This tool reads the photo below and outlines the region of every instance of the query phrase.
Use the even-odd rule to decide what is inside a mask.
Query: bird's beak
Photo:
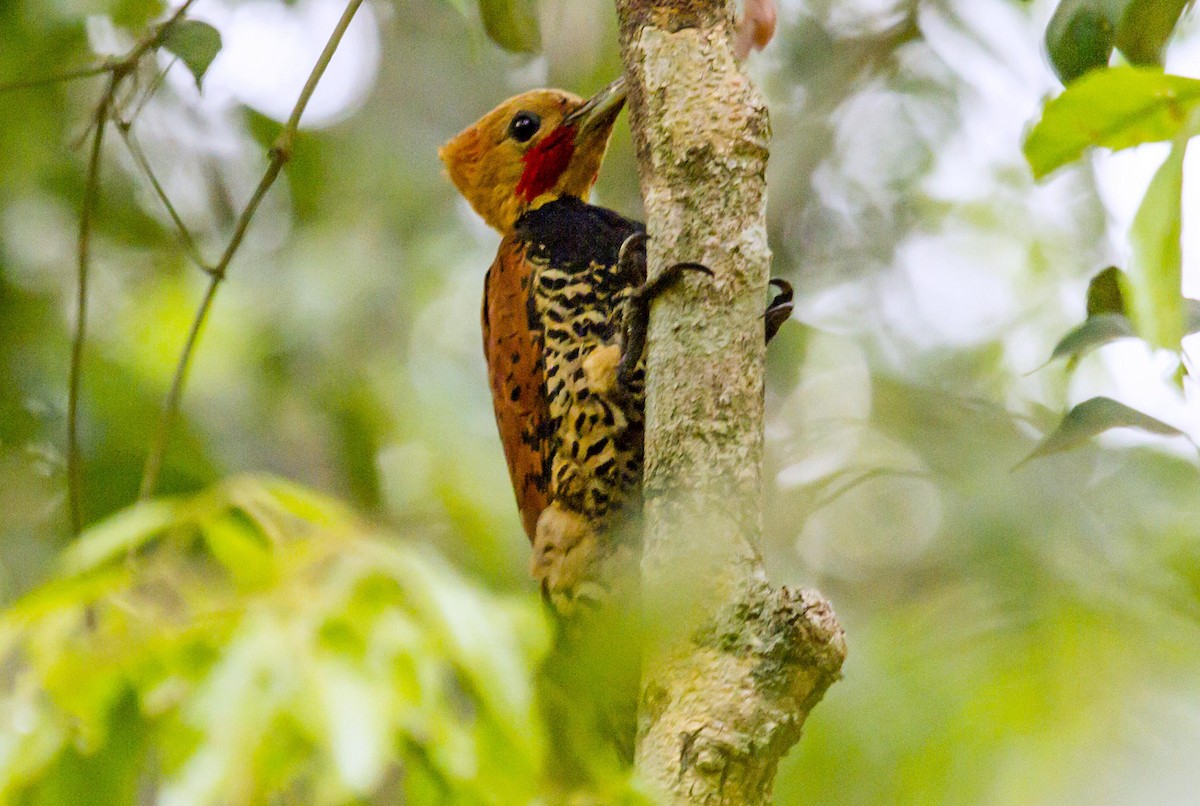
[[[617,116],[624,105],[627,94],[625,78],[621,76],[603,88],[589,99],[579,108],[565,117],[561,125],[575,127],[577,142],[599,131],[604,132],[605,139]]]

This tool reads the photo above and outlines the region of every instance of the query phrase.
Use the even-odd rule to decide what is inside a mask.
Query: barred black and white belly
[[[533,267],[528,313],[530,327],[541,331],[544,341],[544,378],[548,412],[549,485],[550,499],[601,524],[628,507],[639,507],[643,441],[643,370],[640,365],[630,385],[618,389],[616,371],[620,355],[625,302],[643,278],[624,276],[617,259],[622,242],[641,227],[615,213],[566,197],[526,214],[517,228],[528,244],[526,258]]]

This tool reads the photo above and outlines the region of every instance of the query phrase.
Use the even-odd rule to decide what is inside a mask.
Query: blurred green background
[[[1045,362],[1058,338],[1083,319],[1087,278],[1127,254],[1124,230],[1161,150],[1100,157],[1035,185],[1021,154],[1021,138],[1057,84],[1041,39],[1054,3],[1008,0],[782,0],[778,36],[748,67],[768,97],[773,121],[769,221],[776,273],[795,284],[800,304],[769,352],[765,556],[774,582],[819,587],[832,601],[848,634],[849,660],[778,776],[779,804],[1192,804],[1200,791],[1200,492],[1195,449],[1185,441],[1117,433],[1083,449],[1014,468],[1070,405],[1098,393],[1120,399],[1197,435],[1197,414],[1171,380],[1176,365],[1138,342],[1117,342],[1088,355],[1073,374]],[[375,543],[415,552],[486,612],[495,596],[514,609],[512,640],[545,641],[525,567],[528,559],[487,397],[478,320],[483,275],[498,241],[455,194],[436,157],[436,147],[509,94],[547,84],[588,94],[618,73],[615,13],[610,0],[547,0],[540,5],[541,52],[508,54],[488,40],[474,3],[393,0],[365,5],[312,104],[294,155],[233,263],[198,348],[160,490],[191,494],[246,471],[284,477],[343,502],[369,522]],[[103,78],[0,94],[0,602],[11,604],[47,580],[67,544],[64,454],[75,240],[87,151],[81,145]],[[118,136],[105,143],[81,409],[86,521],[93,523],[132,503],[166,386],[207,278],[186,260],[165,214]],[[132,130],[206,255],[216,255],[266,164],[268,148],[341,8],[338,0],[198,0],[192,14],[221,30],[225,45],[199,91],[182,64],[171,68]],[[143,0],[3,0],[0,4],[0,83],[54,74],[124,50],[162,6]],[[641,211],[627,125],[621,122],[593,200],[632,216]],[[396,801],[369,766],[312,802]],[[411,802],[520,802],[529,785],[505,790],[404,790]],[[1187,17],[1168,53],[1168,68],[1200,76],[1200,37]],[[251,789],[200,789],[169,802],[234,802]],[[84,762],[93,749],[69,718],[55,736]],[[458,634],[443,650],[472,677],[472,643]],[[353,771],[356,753],[425,757],[352,745],[332,753]],[[142,92],[173,59],[163,52],[131,86]],[[19,802],[57,802],[49,790],[25,790],[1,777]],[[111,737],[125,701],[113,693],[101,709]],[[538,651],[515,645],[494,651],[514,668]],[[411,741],[447,754],[450,728]],[[0,715],[16,731],[18,698],[7,697]],[[0,768],[20,743],[0,732]],[[384,594],[353,605],[377,613],[392,598]],[[499,680],[480,673],[474,693],[485,692]],[[382,689],[346,689],[367,702]],[[139,689],[142,719],[155,717]]]

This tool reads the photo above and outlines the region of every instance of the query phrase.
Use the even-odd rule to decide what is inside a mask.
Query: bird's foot
[[[599,523],[558,503],[552,503],[539,516],[533,544],[531,573],[540,586],[544,600],[563,618],[577,621],[608,618],[629,608],[638,595],[638,567],[640,552],[637,547],[640,533],[630,533],[630,522],[619,519]]]
[[[629,389],[644,351],[649,320],[650,306],[657,297],[676,284],[687,272],[693,271],[712,276],[712,271],[702,264],[693,262],[681,262],[668,267],[653,279],[645,280],[634,289],[627,302],[623,323],[622,350],[617,370],[617,384],[620,389]],[[649,237],[644,233],[636,233],[625,240],[619,253],[618,270],[625,276],[646,278],[646,243]]]
[[[768,305],[763,317],[765,322],[765,335],[766,343],[770,342],[784,322],[790,318],[794,307],[793,299],[794,295],[792,286],[785,280],[778,278],[772,278],[769,283],[779,291]]]
[[[596,564],[598,552],[598,534],[592,524],[579,513],[552,504],[539,515],[533,545],[533,555],[531,561],[531,575],[539,582],[543,596],[559,615],[571,616],[583,609],[597,606],[606,594],[602,584],[590,578]]]

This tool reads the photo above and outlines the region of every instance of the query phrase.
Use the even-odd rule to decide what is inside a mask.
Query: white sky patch
[[[286,120],[345,7],[343,0],[300,0],[291,6],[279,0],[253,0],[230,7],[214,0],[204,0],[197,4],[194,16],[216,26],[222,35],[222,48],[204,79],[204,97],[212,103],[226,104],[232,99],[280,122]],[[301,123],[304,128],[323,128],[347,118],[364,102],[374,83],[380,64],[380,37],[376,16],[370,3],[362,4],[308,104]],[[174,80],[191,80],[184,70],[176,70]]]
[[[533,88],[548,86],[549,80],[549,60],[542,55],[531,59],[525,64],[512,67],[506,74],[509,84],[512,88],[514,93]]]
[[[897,247],[896,264],[900,271],[890,276],[884,288],[881,305],[886,309],[894,307],[889,320],[894,328],[903,329],[909,342],[930,349],[945,345],[967,347],[994,337],[1015,314],[1019,302],[1011,280],[1020,273],[1026,259],[1025,244],[992,234],[972,233],[960,228],[936,234],[914,234]]]
[[[784,489],[810,484],[829,476],[850,463],[858,449],[871,412],[872,388],[869,365],[863,348],[853,339],[817,332],[808,348],[804,378],[791,395],[785,410],[794,414],[788,421],[794,430],[797,449],[794,454],[803,458],[778,472],[777,483]]]
[[[902,21],[907,8],[899,0],[843,0],[833,5],[829,12],[828,24],[831,29],[844,36],[861,36],[886,30]]]

